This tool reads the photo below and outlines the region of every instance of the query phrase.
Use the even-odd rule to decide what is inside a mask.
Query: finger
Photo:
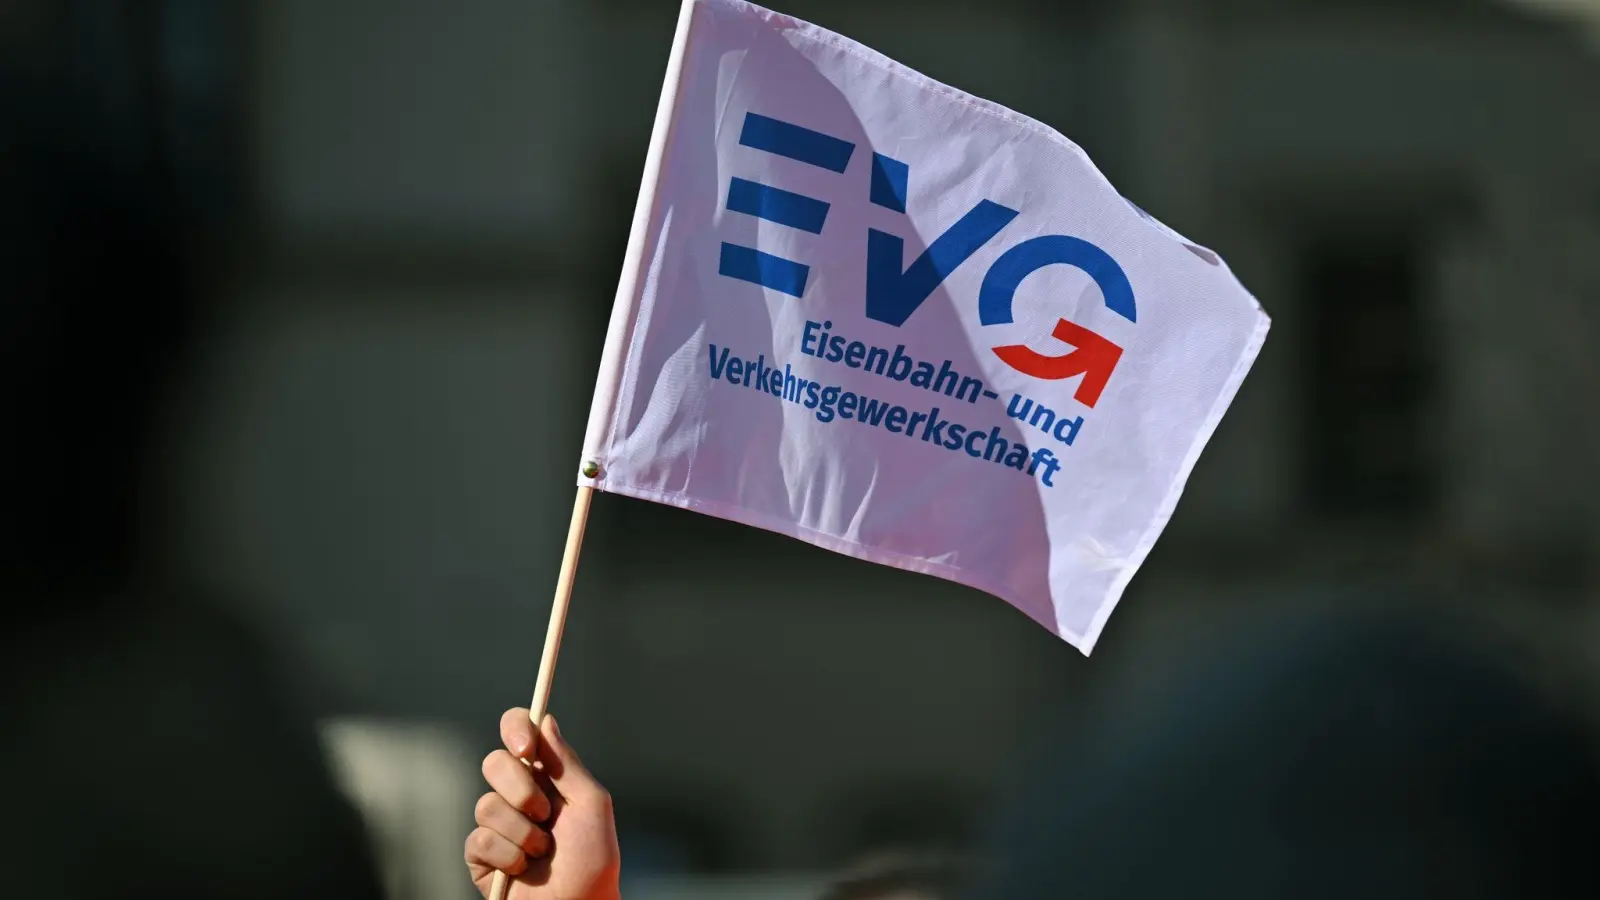
[[[544,771],[560,794],[572,803],[610,803],[610,797],[604,788],[584,766],[574,750],[564,741],[554,716],[546,716],[541,729],[543,740],[539,741],[538,752]]]
[[[528,855],[537,857],[545,854],[550,849],[550,837],[544,830],[538,827],[525,815],[511,806],[503,797],[495,793],[487,793],[481,797],[475,807],[475,820],[478,825],[485,827],[506,838]]]
[[[513,708],[503,713],[500,725],[500,734],[505,747],[514,755],[520,758],[527,759],[534,757],[536,732],[527,708]]]
[[[510,806],[537,821],[545,821],[552,812],[550,799],[535,783],[534,775],[526,764],[505,750],[496,750],[486,757],[482,766],[483,775],[493,790],[507,801]]]
[[[488,828],[479,827],[468,835],[465,848],[465,860],[470,867],[504,871],[509,875],[517,875],[526,870],[527,856],[510,840]]]

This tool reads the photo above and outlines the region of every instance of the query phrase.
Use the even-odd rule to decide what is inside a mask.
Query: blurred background
[[[756,530],[612,496],[596,499],[552,709],[617,801],[630,889],[638,896],[810,897],[828,871],[879,845],[965,846],[1039,750],[1162,679],[1174,660],[1276,610],[1374,593],[1514,636],[1553,693],[1579,717],[1600,718],[1600,248],[1600,5],[1579,0],[1082,0],[786,0],[780,10],[846,34],[938,79],[1043,120],[1083,146],[1126,197],[1225,257],[1275,320],[1270,341],[1194,473],[1175,518],[1088,660],[1002,603],[952,584],[870,566]],[[459,854],[501,710],[528,702],[564,536],[581,434],[677,7],[671,0],[140,0],[15,0],[0,7],[0,49],[8,67],[64,80],[107,144],[153,154],[172,172],[185,228],[203,235],[212,279],[194,352],[160,435],[160,491],[141,508],[150,563],[204,589],[259,637],[291,703],[315,721],[336,782],[362,812],[391,900],[471,897]]]

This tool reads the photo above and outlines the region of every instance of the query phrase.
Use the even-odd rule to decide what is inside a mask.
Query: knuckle
[[[500,725],[500,731],[503,738],[509,738],[513,735],[521,733],[531,727],[528,710],[524,708],[511,708],[502,714]]]
[[[530,786],[525,790],[518,790],[514,796],[510,794],[506,795],[506,800],[518,811],[529,816],[538,816],[541,804],[549,802],[538,789]]]
[[[483,773],[492,790],[502,798],[512,807],[523,812],[530,812],[543,796],[534,783],[533,776],[526,766],[505,750],[497,750],[486,758],[483,765]]]
[[[489,819],[496,810],[498,795],[491,792],[483,795],[475,802],[474,813],[475,821],[481,825],[487,825]]]
[[[527,807],[524,811],[541,819],[550,815],[553,810],[553,803],[543,790],[535,789],[529,798]]]
[[[492,834],[485,828],[478,828],[469,835],[466,846],[466,855],[468,860],[472,861],[487,862],[490,853],[494,845]]]
[[[482,773],[486,779],[492,779],[494,771],[498,768],[498,756],[506,751],[501,750],[497,750],[488,754],[483,760],[480,768]]]
[[[523,775],[524,767],[505,750],[497,750],[486,758],[483,765],[483,773],[485,778],[496,791],[503,793],[509,788],[515,788],[524,780]]]
[[[537,856],[542,854],[548,849],[549,837],[542,829],[535,827],[529,829],[529,833],[519,843],[520,848],[524,853]]]

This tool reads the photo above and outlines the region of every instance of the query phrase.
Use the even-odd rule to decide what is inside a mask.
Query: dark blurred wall
[[[285,694],[274,646],[160,559],[171,511],[157,463],[175,440],[172,388],[188,375],[207,322],[227,305],[216,289],[228,271],[244,173],[226,98],[234,61],[220,63],[241,33],[227,3],[8,3],[0,23],[0,300],[0,594],[5,600],[0,640],[0,676],[8,699],[0,768],[7,808],[0,848],[0,876],[8,894],[106,897],[269,897],[325,892],[353,898],[380,895],[362,823],[327,771],[315,724]]]

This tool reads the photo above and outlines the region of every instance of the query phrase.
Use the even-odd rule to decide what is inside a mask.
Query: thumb
[[[582,763],[575,751],[564,739],[554,716],[547,715],[541,724],[541,732],[543,739],[540,743],[539,756],[545,773],[559,793],[571,803],[599,802],[609,800],[607,792]]]

